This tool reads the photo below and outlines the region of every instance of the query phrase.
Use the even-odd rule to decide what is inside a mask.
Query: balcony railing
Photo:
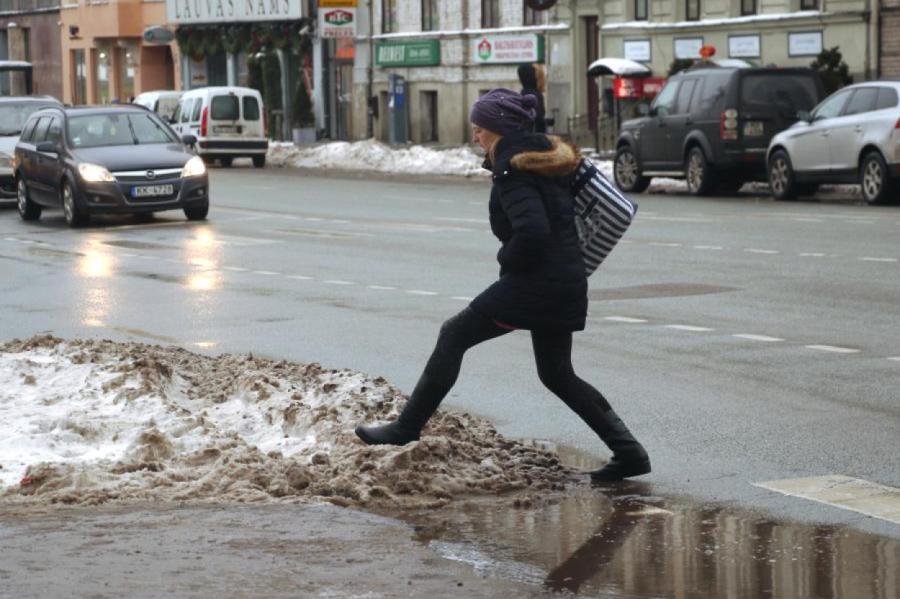
[[[9,13],[25,13],[51,10],[60,8],[61,0],[0,0],[0,14]]]

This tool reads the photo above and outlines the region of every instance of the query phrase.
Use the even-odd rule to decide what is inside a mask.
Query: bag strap
[[[577,175],[572,183],[572,189],[575,194],[579,194],[598,171],[598,167],[585,157],[582,157],[576,172],[584,169],[583,173]]]

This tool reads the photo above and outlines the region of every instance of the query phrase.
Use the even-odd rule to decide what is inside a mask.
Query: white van
[[[159,90],[161,91],[154,91],[144,92],[135,97],[132,103],[143,106],[156,113],[169,123],[178,107],[183,92],[179,91]]]
[[[251,157],[254,167],[261,168],[265,166],[268,143],[264,109],[261,95],[258,90],[242,87],[229,86],[200,88],[185,92],[182,97],[173,119],[172,126],[180,135],[191,134],[197,137],[196,152],[208,162],[217,160],[222,166],[229,167],[235,157]]]

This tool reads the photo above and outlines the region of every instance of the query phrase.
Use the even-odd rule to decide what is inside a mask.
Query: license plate
[[[213,126],[213,133],[227,133],[229,134],[236,133],[236,127],[232,125],[223,125],[219,126]]]
[[[136,198],[155,197],[172,195],[174,192],[174,187],[171,183],[164,185],[158,185],[136,186],[132,188],[131,193],[132,197]]]
[[[744,135],[750,137],[758,137],[763,136],[764,132],[764,127],[763,122],[757,121],[749,121],[744,124]]]

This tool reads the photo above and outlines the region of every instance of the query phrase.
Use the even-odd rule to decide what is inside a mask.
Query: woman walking
[[[424,426],[455,383],[466,351],[475,345],[519,329],[530,330],[538,375],[544,385],[567,404],[603,441],[614,454],[606,466],[590,474],[597,481],[618,480],[651,472],[648,455],[598,390],[575,375],[571,361],[572,333],[584,329],[587,309],[587,282],[574,222],[571,179],[581,157],[575,149],[558,138],[532,132],[536,98],[506,89],[494,89],[474,103],[470,116],[474,140],[488,153],[484,166],[492,171],[492,186],[489,207],[491,229],[502,244],[497,256],[500,267],[500,278],[475,298],[468,307],[442,325],[435,349],[398,419],[383,426],[357,426],[356,433],[365,443],[401,445],[419,439]]]

